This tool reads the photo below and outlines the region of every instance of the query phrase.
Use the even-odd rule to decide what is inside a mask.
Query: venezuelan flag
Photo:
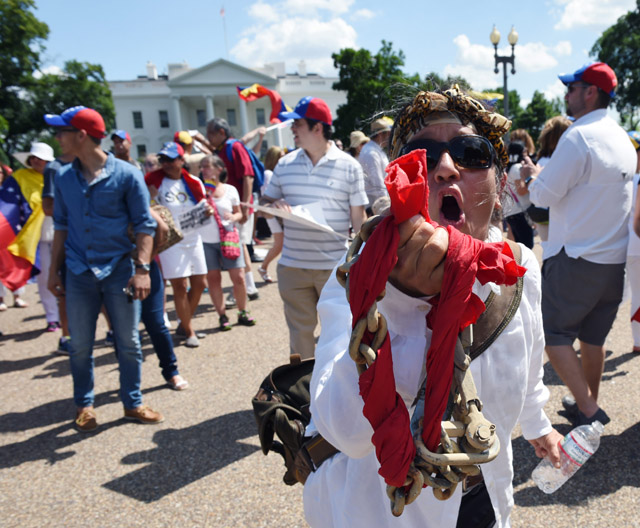
[[[278,92],[269,89],[259,84],[256,83],[248,87],[243,87],[237,86],[238,96],[245,101],[250,102],[266,96],[270,98],[272,107],[270,118],[270,123],[278,123],[282,120],[277,116],[284,111],[292,111],[283,101]]]
[[[43,185],[43,176],[35,170],[29,168],[16,171],[14,175],[5,180],[0,188],[0,279],[9,289],[14,290],[26,284],[29,278],[39,273],[39,258],[38,247],[44,215],[41,196]]]

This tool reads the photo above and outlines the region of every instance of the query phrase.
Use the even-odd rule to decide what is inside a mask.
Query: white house
[[[168,75],[158,75],[156,66],[152,63],[147,63],[147,74],[130,81],[109,81],[116,113],[116,127],[128,131],[132,140],[132,156],[140,158],[149,152],[157,152],[163,143],[172,140],[176,130],[197,130],[204,133],[207,121],[216,116],[226,118],[235,136],[240,137],[249,131],[262,125],[269,126],[271,104],[268,96],[249,103],[238,98],[236,86],[246,87],[256,83],[277,91],[288,106],[294,107],[298,100],[307,95],[319,97],[326,101],[335,117],[338,106],[346,103],[346,93],[332,90],[332,85],[339,79],[307,73],[304,61],[299,62],[297,74],[286,74],[284,63],[273,63],[259,69],[250,69],[223,59],[219,59],[194,70],[186,63],[168,64]],[[291,131],[287,129],[282,132],[282,146],[293,146]],[[266,146],[279,143],[278,133],[273,131],[268,133],[265,139]]]

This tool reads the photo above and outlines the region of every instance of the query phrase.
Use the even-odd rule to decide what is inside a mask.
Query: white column
[[[209,94],[210,95],[205,95],[206,109],[206,118],[207,122],[215,117],[214,113],[213,96]]]
[[[242,137],[249,132],[249,128],[248,121],[246,101],[239,99],[240,121],[242,133]]]
[[[174,129],[179,131],[183,129],[182,124],[180,104],[180,96],[176,95],[171,95],[172,105]]]

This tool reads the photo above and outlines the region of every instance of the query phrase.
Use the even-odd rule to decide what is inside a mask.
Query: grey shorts
[[[234,260],[223,257],[220,243],[203,243],[207,269],[210,271],[215,270],[228,270],[238,268],[245,268],[244,251],[240,251],[240,256]]]
[[[542,272],[542,311],[546,345],[553,346],[572,345],[576,338],[588,344],[599,346],[603,345],[615,319],[618,307],[622,299],[624,284],[624,274],[625,264],[597,264],[581,258],[576,259],[568,257],[563,248],[560,253],[544,261]]]

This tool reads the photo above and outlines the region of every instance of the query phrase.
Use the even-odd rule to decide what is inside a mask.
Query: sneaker
[[[188,337],[185,341],[184,345],[190,348],[196,348],[200,346],[199,340],[197,336],[195,334],[194,336]]]
[[[182,391],[188,388],[189,384],[186,380],[179,375],[175,375],[170,379],[167,382],[169,386],[172,390],[178,391]]]
[[[268,271],[261,266],[257,270],[263,281],[267,283],[272,283],[275,281],[269,276]]]
[[[590,417],[586,417],[581,411],[578,411],[577,419],[575,423],[576,426],[587,425],[592,423],[597,420],[603,425],[609,424],[610,419],[606,413],[600,407],[595,414]]]
[[[572,395],[568,395],[563,397],[561,402],[563,407],[566,411],[567,417],[574,419],[578,416],[579,410],[576,401]]]
[[[225,306],[228,310],[228,308],[232,308],[236,306],[236,301],[234,296],[233,293],[230,293],[227,297],[226,301],[225,302]]]
[[[67,355],[67,356],[71,355],[71,348],[70,341],[71,343],[71,338],[67,336],[64,336],[59,339],[58,347],[56,352],[61,355]]]
[[[254,263],[260,263],[264,261],[264,257],[256,254],[255,252],[250,258],[251,262]]]
[[[259,292],[256,290],[255,292],[249,293],[248,292],[247,296],[250,301],[257,300],[259,297]]]
[[[7,306],[4,302],[0,302],[0,312],[5,311],[9,308]]]
[[[53,332],[57,331],[60,327],[60,324],[57,322],[49,322],[45,330],[47,332]]]
[[[256,323],[255,319],[251,316],[249,312],[245,310],[241,311],[239,311],[238,316],[238,324],[246,326],[254,326]]]
[[[97,423],[96,414],[93,408],[89,408],[82,411],[77,411],[75,422],[76,428],[81,432],[88,432],[92,431],[96,429],[98,424]]]
[[[114,333],[112,330],[108,330],[106,334],[105,341],[110,344],[114,344],[115,342]]]
[[[225,314],[219,316],[219,327],[220,331],[228,331],[232,329],[228,316]]]
[[[164,417],[160,413],[153,410],[148,405],[143,405],[133,409],[124,409],[124,418],[130,420],[139,422],[143,424],[157,424],[164,421]]]
[[[21,308],[25,308],[29,306],[28,303],[21,298],[16,298],[14,302],[14,307]]]
[[[171,321],[170,321],[167,313],[165,311],[163,316],[164,322],[164,324],[167,329],[171,329],[172,328]]]

